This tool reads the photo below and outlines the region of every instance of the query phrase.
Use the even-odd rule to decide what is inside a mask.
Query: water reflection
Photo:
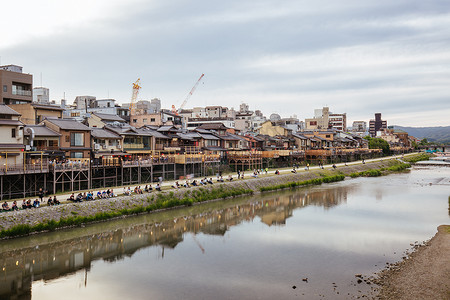
[[[43,280],[47,281],[72,274],[85,268],[85,284],[87,284],[89,272],[93,261],[101,259],[108,262],[115,262],[131,256],[140,249],[156,245],[162,249],[160,258],[164,259],[164,250],[168,248],[172,249],[182,242],[187,233],[192,233],[197,244],[204,253],[202,245],[195,238],[195,234],[202,233],[208,235],[224,236],[230,228],[243,222],[252,222],[256,219],[269,226],[284,226],[288,218],[292,217],[294,210],[312,205],[329,209],[347,201],[347,195],[352,188],[351,185],[322,190],[313,190],[309,189],[299,190],[294,193],[288,192],[277,195],[267,195],[255,201],[243,199],[212,203],[185,210],[187,214],[138,225],[118,228],[123,221],[113,222],[96,225],[88,226],[95,230],[96,226],[101,227],[110,226],[109,231],[102,228],[101,232],[66,239],[63,232],[55,236],[60,242],[39,241],[39,236],[35,237],[37,242],[32,241],[33,245],[13,250],[7,250],[9,241],[2,242],[3,252],[0,259],[0,265],[2,269],[2,277],[0,281],[0,299],[31,299],[31,289],[33,281]],[[129,218],[126,223],[130,223],[141,218],[148,218],[148,216]],[[41,240],[46,240],[44,235]]]

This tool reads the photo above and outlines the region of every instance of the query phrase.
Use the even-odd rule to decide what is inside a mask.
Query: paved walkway
[[[73,192],[60,194],[56,195],[58,200],[62,203],[72,203],[66,199],[68,199]],[[387,160],[394,158],[397,159],[401,159],[402,155],[392,156],[365,160],[365,162],[373,162]],[[162,190],[171,190],[176,180],[171,180],[169,181],[163,181],[162,186]],[[356,161],[345,163],[337,163],[335,164],[337,168],[346,164],[349,166],[362,164],[362,160]],[[111,188],[116,196],[123,195],[123,191],[124,186]],[[259,175],[259,177],[274,176],[277,169],[273,168],[268,170],[268,174],[263,173]],[[237,173],[222,174],[224,181],[226,181],[231,174],[234,180],[237,180]],[[293,168],[282,168],[277,170],[279,170],[280,174],[290,174]],[[136,186],[140,186],[143,190],[146,184],[145,182],[144,184],[126,186],[124,187],[129,187],[132,192]],[[248,179],[252,178],[252,172],[246,171],[243,178]],[[44,197],[42,206],[46,206],[48,198],[55,195],[51,194]],[[21,207],[23,199],[15,199],[20,209]],[[304,167],[297,168],[297,172],[307,172]],[[324,165],[324,169],[333,169],[331,164]],[[309,170],[316,170],[320,169],[319,166],[311,166]],[[194,179],[198,181],[206,177],[199,177],[188,180],[192,182]],[[24,199],[31,199],[32,203],[38,196],[32,197],[27,197]],[[14,200],[7,200],[10,208]],[[186,180],[178,180],[179,184],[182,185]],[[84,191],[75,191],[74,193],[75,197],[80,192],[86,192]],[[99,189],[93,190],[94,198]],[[405,154],[405,156],[414,155],[418,153],[411,153],[409,154]],[[216,176],[211,177],[215,183],[216,181]],[[100,190],[102,191],[109,189],[107,187]],[[153,189],[157,185],[152,183]]]

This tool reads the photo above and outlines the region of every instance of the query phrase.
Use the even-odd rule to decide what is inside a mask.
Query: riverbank
[[[416,250],[405,259],[393,265],[379,273],[377,279],[373,281],[380,286],[380,291],[376,299],[420,299],[425,300],[430,299],[450,299],[450,225],[442,225],[438,227],[438,231],[434,237],[429,241],[420,246],[416,246]]]
[[[359,164],[339,165],[336,169],[332,168],[321,169],[301,170],[297,173],[287,173],[278,175],[269,174],[256,178],[247,175],[245,180],[234,180],[230,182],[208,184],[207,186],[166,190],[159,192],[148,193],[75,203],[71,203],[55,206],[43,207],[36,209],[28,209],[17,211],[3,212],[0,216],[0,238],[11,237],[43,231],[53,230],[58,228],[67,227],[129,215],[161,210],[178,206],[188,206],[200,202],[218,200],[229,197],[258,193],[264,190],[270,190],[310,184],[320,184],[324,182],[331,182],[344,179],[345,176],[379,176],[383,173],[404,169],[405,165],[395,159],[385,159]],[[373,174],[373,169],[378,171]]]

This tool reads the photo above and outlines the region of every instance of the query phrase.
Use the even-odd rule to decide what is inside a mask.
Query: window
[[[317,125],[317,121],[310,121],[310,125],[312,126],[316,126]]]
[[[147,121],[146,117],[145,119],[144,117],[143,122],[146,123]]]
[[[111,103],[109,102],[107,102],[107,107],[111,107]]]
[[[11,133],[11,137],[14,138],[16,137],[16,128],[12,128]]]
[[[71,133],[70,138],[70,145],[73,146],[84,146],[84,134],[82,133]]]
[[[83,158],[83,152],[71,152],[70,155],[71,158]]]
[[[326,138],[330,138],[332,136],[330,135],[326,135]]]
[[[155,122],[155,118],[151,118],[150,121],[151,122]]]
[[[65,136],[65,142],[68,142],[66,143],[70,142],[70,136],[66,135],[68,136]]]
[[[3,85],[3,92],[5,92],[6,94],[7,90],[7,85]]]
[[[137,123],[137,119],[133,119],[133,123]]]

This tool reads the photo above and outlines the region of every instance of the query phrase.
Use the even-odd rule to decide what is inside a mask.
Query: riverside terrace
[[[197,176],[201,177],[214,175],[219,172],[268,168],[279,168],[297,165],[346,162],[363,159],[368,159],[381,156],[381,151],[377,149],[340,149],[338,150],[316,150],[298,151],[282,150],[260,151],[229,151],[220,153],[212,151],[204,151],[181,154],[165,154],[156,150],[153,154],[141,155],[116,155],[112,154],[98,159],[68,159],[59,161],[47,159],[43,152],[24,152],[28,159],[20,166],[13,166],[9,165],[0,170],[0,200],[11,199],[20,199],[36,196],[41,188],[50,194],[54,194],[84,190],[106,189],[110,187],[138,184],[143,185],[161,180],[182,180],[187,177]]]
[[[132,194],[151,193],[156,192],[156,186],[154,183],[151,190],[146,189],[146,184],[142,185],[131,185],[112,188],[108,190],[116,196],[120,196],[127,195],[129,189]],[[333,165],[338,166],[336,168],[348,166],[357,166],[366,163],[383,161],[398,157],[392,156],[394,157],[388,157],[371,159],[346,163],[340,163],[324,166],[325,169],[333,169]],[[281,174],[288,174],[292,173],[293,168],[281,168],[279,169],[268,169],[268,174],[264,171],[260,171],[259,177],[267,177],[274,176],[277,170]],[[175,190],[175,180],[168,181],[163,181],[160,186],[161,190],[165,191],[170,190]],[[61,204],[72,202],[68,200],[73,193],[61,193],[56,195]],[[91,192],[96,200],[100,199],[100,201],[105,198],[111,198],[105,195],[100,198],[96,197],[98,192],[103,193],[108,189],[90,189]],[[238,176],[234,173],[229,173],[227,174],[223,174],[224,181],[230,181],[230,177],[234,181],[238,180]],[[47,198],[56,196],[49,192],[44,198],[44,200],[40,206],[47,206]],[[253,178],[252,172],[241,172],[241,177],[244,173],[246,179]],[[191,187],[193,187],[192,183],[195,179],[198,182],[205,177],[203,175],[202,177],[192,178],[189,181]],[[17,205],[21,207],[24,198],[16,199]],[[298,168],[297,172],[307,172],[306,168]],[[309,170],[314,170],[319,169],[319,166],[311,166]],[[12,200],[6,202],[10,209],[13,204]],[[183,181],[179,181],[180,185],[180,189],[184,189],[183,184],[185,180]],[[212,177],[213,183],[218,183],[216,176]],[[79,193],[82,195],[87,191],[80,191],[75,194]],[[406,157],[415,154],[407,154]],[[30,199],[32,203],[34,199]],[[149,183],[147,187],[151,186]],[[38,196],[34,196],[36,199]]]

